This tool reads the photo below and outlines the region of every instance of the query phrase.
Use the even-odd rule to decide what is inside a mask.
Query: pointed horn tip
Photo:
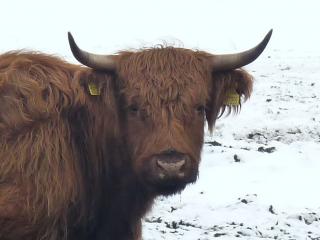
[[[78,61],[84,65],[94,69],[106,70],[110,70],[110,71],[115,69],[115,62],[111,55],[103,55],[93,54],[85,51],[79,48],[72,35],[71,32],[68,32],[68,39],[70,48],[73,55]]]
[[[68,39],[70,48],[73,55],[81,64],[83,61],[83,59],[85,54],[84,51],[81,55],[82,50],[79,48],[72,35],[71,32],[68,32]]]
[[[253,48],[243,52],[232,54],[219,55],[215,55],[212,59],[212,65],[215,71],[229,70],[239,68],[249,64],[257,59],[261,54],[264,50],[268,44],[274,29],[270,29],[261,42]]]
[[[256,47],[260,48],[260,53],[256,56],[258,57],[264,50],[268,44],[273,32],[273,29],[270,29],[267,34],[266,34],[264,38]]]
[[[70,31],[67,32],[69,42],[71,42],[69,41],[73,39],[73,37]]]
[[[76,44],[74,39],[71,33],[72,32],[68,32],[68,39],[70,47],[73,48],[73,46],[77,46],[77,44]]]
[[[268,42],[271,37],[273,32],[273,28],[272,30],[271,28],[265,37],[265,39],[268,39]]]

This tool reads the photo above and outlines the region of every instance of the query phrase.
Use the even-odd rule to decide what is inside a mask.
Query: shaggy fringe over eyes
[[[208,96],[208,83],[212,73],[208,69],[205,60],[205,56],[188,49],[183,49],[164,46],[160,45],[155,48],[145,49],[144,51],[135,53],[131,52],[122,52],[119,61],[118,73],[120,77],[119,80],[121,92],[129,104],[136,101],[142,108],[146,110],[148,115],[154,120],[159,119],[158,112],[163,106],[169,107],[176,116],[188,116],[190,107],[199,103],[204,104]]]
[[[241,102],[246,101],[250,96],[252,91],[253,77],[243,69],[234,70],[225,72],[212,73],[212,82],[210,92],[210,101],[207,105],[206,117],[207,119],[209,131],[212,132],[216,119],[221,117],[225,112],[228,115],[232,113],[238,113],[241,108]],[[240,105],[236,106],[230,106],[223,104],[227,98],[227,92],[234,90],[240,95],[241,99]]]

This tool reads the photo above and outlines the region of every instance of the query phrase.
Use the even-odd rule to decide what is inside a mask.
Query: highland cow
[[[141,219],[151,206],[156,196],[178,193],[189,183],[196,182],[203,140],[205,119],[211,131],[217,118],[225,111],[237,110],[242,101],[249,97],[252,89],[252,78],[246,71],[240,68],[256,59],[263,51],[271,36],[271,30],[261,43],[247,51],[235,54],[215,55],[205,52],[166,46],[151,48],[133,52],[124,51],[114,55],[98,55],[82,51],[69,33],[69,43],[74,56],[87,67],[70,64],[58,58],[40,53],[18,51],[6,53],[0,56],[0,240],[6,240],[109,240],[141,240]]]

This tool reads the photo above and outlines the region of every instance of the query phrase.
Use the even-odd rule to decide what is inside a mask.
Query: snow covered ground
[[[212,136],[207,135],[203,153],[203,158],[197,183],[186,188],[182,194],[167,198],[159,198],[151,213],[144,220],[144,240],[164,239],[203,240],[216,238],[221,239],[320,239],[320,192],[319,188],[320,178],[320,78],[319,72],[320,56],[312,53],[275,50],[261,56],[261,59],[247,68],[255,77],[254,94],[243,106],[239,115],[222,118],[217,122],[215,131]]]

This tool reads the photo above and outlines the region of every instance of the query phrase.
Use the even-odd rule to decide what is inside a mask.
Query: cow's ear
[[[218,118],[227,110],[228,115],[232,112],[237,113],[241,107],[241,103],[245,101],[250,95],[252,91],[252,76],[248,74],[245,70],[239,69],[238,70],[234,70],[222,72],[216,72],[212,73],[211,81],[209,84],[209,97],[206,108],[206,116],[208,124],[209,130],[212,131],[214,125],[217,118]]]

